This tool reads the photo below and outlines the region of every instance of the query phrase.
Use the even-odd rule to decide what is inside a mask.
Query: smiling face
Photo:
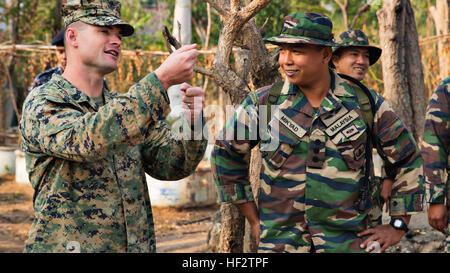
[[[328,62],[331,57],[331,48],[307,44],[281,44],[279,47],[280,50],[279,61],[280,66],[283,70],[288,78],[290,83],[296,84],[298,86],[308,86],[314,83],[317,79],[321,77],[323,73],[328,73]]]
[[[78,29],[78,34],[76,37],[76,44],[79,60],[86,69],[93,70],[101,74],[105,75],[114,71],[117,67],[117,63],[121,50],[121,42],[122,36],[120,33],[122,29],[118,26],[98,26],[82,23],[84,26]]]
[[[369,49],[362,47],[350,47],[341,49],[338,54],[334,54],[332,60],[336,68],[336,72],[348,75],[360,81],[364,79],[369,67]]]

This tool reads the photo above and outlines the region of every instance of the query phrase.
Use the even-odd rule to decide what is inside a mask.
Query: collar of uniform
[[[85,102],[89,103],[89,105],[97,111],[99,107],[94,100],[93,100],[88,96],[75,87],[75,86],[62,76],[62,75],[55,74],[51,77],[54,78],[56,84],[62,88],[67,94],[70,99],[78,104]],[[103,88],[103,93],[105,101],[105,103],[109,100],[110,96],[109,92],[104,86]]]
[[[325,97],[321,104],[320,111],[319,115],[329,112],[338,107],[342,102],[341,98],[346,97],[355,97],[354,91],[349,85],[349,84],[340,77],[335,72],[330,70],[331,80],[330,90]]]
[[[280,93],[280,95],[296,95],[300,90],[298,86],[291,83],[289,81],[287,77],[285,77],[284,82],[284,84]]]
[[[332,88],[334,94],[339,97],[354,97],[356,96],[355,92],[347,82],[338,75],[334,71],[330,70],[330,74],[332,75],[332,86],[335,88]],[[334,87],[333,84],[333,78],[334,80]]]

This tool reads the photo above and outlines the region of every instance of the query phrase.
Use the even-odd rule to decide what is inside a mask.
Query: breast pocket
[[[367,127],[363,121],[358,118],[350,124],[344,128],[331,138],[332,143],[335,144],[338,151],[349,168],[355,170],[360,169],[365,163],[365,147],[367,139]]]
[[[269,167],[275,170],[280,169],[292,153],[294,149],[307,134],[306,130],[281,112],[279,114],[275,115],[269,124],[266,139],[262,141],[261,149],[263,158]]]

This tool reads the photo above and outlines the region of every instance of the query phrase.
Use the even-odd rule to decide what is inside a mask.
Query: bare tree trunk
[[[229,203],[222,203],[220,208],[221,220],[221,228],[220,232],[219,245],[217,249],[219,253],[243,253],[243,241],[245,229],[245,219],[242,215],[239,209],[236,205]]]
[[[449,76],[450,72],[450,39],[443,35],[448,35],[450,26],[450,0],[436,0],[436,6],[430,7],[430,12],[433,18],[435,24],[436,30],[436,34],[439,36],[444,36],[439,38],[438,47],[439,60],[440,76],[440,80],[442,80]]]
[[[3,112],[3,121],[2,128],[0,128],[0,131],[8,129],[13,118],[15,114],[14,107],[17,103],[15,100],[15,96],[11,96],[11,92],[13,95],[16,91],[15,80],[15,71],[14,71],[17,61],[15,54],[11,54],[8,59],[8,66],[5,65],[5,74],[7,77],[8,88],[4,90],[2,105],[5,108],[1,109]],[[20,30],[19,28],[21,16],[21,12],[18,12],[12,17],[9,27],[10,27],[10,39],[12,44],[20,44]],[[21,1],[17,0],[12,0],[8,2],[10,8],[16,8],[20,11],[21,7]]]
[[[251,157],[250,162],[251,162],[249,171],[250,181],[256,204],[258,204],[259,197],[260,177],[260,172],[262,163],[262,159],[260,150],[257,145],[251,152]],[[257,247],[255,239],[252,232],[251,227],[248,221],[246,221],[245,231],[244,244],[244,253],[257,253]]]
[[[179,41],[181,45],[191,44],[192,34],[192,28],[191,19],[192,15],[191,10],[191,0],[176,0],[174,14],[174,19],[172,32],[174,37]],[[182,97],[180,89],[180,85],[174,85],[168,88],[168,95],[170,99],[170,103],[171,111],[168,117],[170,119],[175,119],[181,115],[181,111]]]
[[[221,204],[222,230],[218,250],[224,253],[240,253],[244,252],[244,236],[246,232],[246,220],[238,208],[238,207],[232,204]],[[249,72],[249,54],[248,50],[236,50],[236,74],[246,83]]]
[[[231,102],[234,106],[240,104],[250,90],[248,83],[247,76],[250,75],[252,81],[257,88],[272,83],[281,78],[278,72],[278,66],[273,56],[267,51],[262,40],[261,35],[252,17],[269,3],[272,0],[261,0],[247,1],[245,6],[238,0],[204,0],[219,13],[223,25],[219,39],[214,61],[211,69],[207,69],[199,67],[194,67],[195,71],[213,78],[216,83],[230,96]],[[238,253],[243,251],[243,241],[245,230],[245,220],[240,211],[235,205],[229,204],[222,204],[220,209],[221,215],[221,225],[218,252],[225,252]],[[243,64],[247,64],[236,72],[231,69],[230,62],[233,46],[235,41],[240,41],[244,47],[251,49],[250,57],[237,56],[248,61],[236,61],[236,65]],[[167,44],[174,40],[168,33],[164,34]],[[251,177],[250,181],[259,180],[259,171],[256,179]],[[254,244],[249,251],[255,251]]]
[[[409,0],[385,0],[382,7],[377,13],[377,15],[380,26],[379,32],[381,45],[383,50],[382,59],[382,64],[384,84],[384,96],[391,106],[415,137],[417,141],[421,141],[424,121],[426,103],[425,100],[425,87],[424,83],[421,59],[421,55],[418,43],[418,35],[413,11]]]

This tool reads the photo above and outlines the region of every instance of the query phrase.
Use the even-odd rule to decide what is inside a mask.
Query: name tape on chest
[[[275,115],[276,118],[291,131],[300,138],[301,138],[305,135],[307,131],[297,124],[285,114],[279,111]]]
[[[335,122],[329,126],[327,127],[326,131],[325,131],[327,135],[332,136],[333,136],[338,133],[341,129],[345,127],[360,116],[358,114],[356,111],[353,110],[348,113]]]

